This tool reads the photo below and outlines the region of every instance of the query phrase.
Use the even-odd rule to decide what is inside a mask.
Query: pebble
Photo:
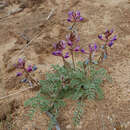
[[[70,124],[66,126],[66,129],[71,129],[72,127]]]

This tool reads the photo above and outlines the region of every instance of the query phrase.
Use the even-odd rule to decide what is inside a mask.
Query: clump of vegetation
[[[55,56],[57,56],[63,60],[63,66],[57,65],[52,65],[52,71],[47,73],[46,75],[46,79],[38,82],[33,80],[28,73],[32,71],[32,67],[30,65],[26,70],[25,67],[25,62],[21,60],[19,60],[20,65],[20,68],[22,64],[22,68],[33,84],[40,86],[40,91],[36,94],[38,95],[34,97],[25,102],[25,106],[31,106],[31,115],[30,113],[31,117],[38,108],[39,110],[40,108],[41,112],[46,112],[51,118],[48,129],[50,130],[56,125],[58,128],[57,118],[59,115],[60,108],[65,106],[66,103],[65,103],[64,99],[68,98],[72,100],[76,100],[77,104],[77,106],[75,110],[73,118],[74,124],[75,125],[79,124],[81,116],[82,116],[84,108],[85,103],[84,102],[85,99],[93,100],[96,99],[103,99],[104,95],[101,86],[104,80],[109,80],[109,76],[104,68],[100,68],[99,64],[100,64],[107,58],[108,52],[107,54],[108,49],[112,47],[116,38],[117,40],[116,35],[113,37],[111,37],[113,33],[113,29],[111,30],[107,30],[102,34],[98,35],[98,38],[105,43],[101,46],[95,43],[93,44],[89,44],[88,48],[88,52],[83,48],[80,47],[79,42],[80,41],[79,36],[75,27],[77,26],[77,22],[81,22],[85,19],[81,16],[79,11],[73,12],[75,11],[72,11],[68,13],[68,22],[72,23],[72,26],[68,29],[70,29],[70,33],[66,36],[66,40],[61,40],[53,45],[55,51],[51,53]],[[76,58],[75,53],[81,53],[81,55],[86,55],[88,58],[83,61],[80,61],[76,62]],[[96,59],[95,57],[95,53],[100,51],[100,55]],[[68,62],[68,58],[70,58],[72,62]],[[21,76],[21,73],[18,73],[17,76]]]

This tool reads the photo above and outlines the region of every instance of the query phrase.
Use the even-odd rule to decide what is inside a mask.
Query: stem
[[[99,64],[103,61],[104,53],[102,50],[101,55],[98,60],[98,64]]]
[[[65,60],[63,56],[61,56],[64,64],[65,66]]]
[[[91,65],[92,62],[92,52],[90,52],[89,55],[89,61]]]
[[[73,65],[75,71],[75,64],[74,55],[71,47],[71,52]]]
[[[71,30],[73,30],[73,29],[76,24],[76,23],[75,21],[71,27]]]

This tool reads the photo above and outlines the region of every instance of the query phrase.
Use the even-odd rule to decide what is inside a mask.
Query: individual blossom
[[[76,52],[80,51],[80,46],[78,46],[73,50]]]
[[[25,66],[25,60],[21,58],[19,59],[18,60],[17,64],[14,65],[18,68],[24,68]]]
[[[86,51],[82,48],[80,51],[83,53],[86,53]]]
[[[62,56],[62,51],[60,50],[56,50],[58,51],[52,52],[53,55],[58,56]]]
[[[111,41],[113,41],[117,40],[117,36],[115,35],[112,39]]]
[[[64,40],[60,40],[58,43],[54,43],[53,45],[54,49],[59,50],[64,50],[66,47],[66,42]]]
[[[56,51],[52,52],[53,55],[58,56],[62,56],[62,52],[66,47],[66,42],[63,40],[59,41],[56,45],[55,43],[53,46],[55,50]]]
[[[72,32],[70,34],[66,35],[67,43],[69,46],[73,46],[75,41],[75,43],[79,42],[80,38],[79,37],[76,33]]]
[[[109,30],[106,30],[104,34],[106,39],[110,38],[108,37],[111,36],[114,31],[113,29]]]
[[[109,30],[107,29],[104,33],[105,38],[104,39],[102,34],[98,35],[98,37],[99,39],[104,41],[109,40],[109,37],[113,34],[114,30],[113,29]],[[116,38],[116,37],[117,36],[113,37]]]
[[[22,72],[17,72],[16,76],[18,77],[22,75]]]
[[[115,40],[117,40],[117,36],[116,35],[106,44],[110,47],[112,47],[112,45],[113,45]]]
[[[98,38],[101,40],[103,40],[103,37],[101,33],[99,36],[98,34]]]
[[[67,53],[65,54],[64,58],[68,58],[69,56],[69,52],[65,52]]]
[[[108,41],[108,46],[111,47],[114,43],[114,41],[110,41],[109,43]]]
[[[94,45],[90,44],[89,45],[89,51],[92,52],[97,51],[97,44],[95,43]]]
[[[29,65],[26,70],[28,71],[26,72],[31,72],[32,70],[32,65]]]
[[[75,11],[77,12],[71,11],[69,12],[68,13],[68,17],[67,21],[70,22],[78,22],[83,21],[83,17],[81,17],[80,12],[81,11]]]

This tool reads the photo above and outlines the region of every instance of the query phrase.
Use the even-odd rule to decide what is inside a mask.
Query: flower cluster
[[[113,34],[114,30],[112,29],[110,30],[106,30],[105,33],[102,35],[103,34],[98,35],[98,37],[99,39],[104,41],[108,43],[106,44],[110,47],[112,47],[112,45],[113,45],[115,40],[117,40],[117,36],[115,34],[113,38],[111,38],[109,37]],[[104,35],[104,39],[103,36],[103,35]]]
[[[100,48],[96,43],[92,44],[89,44],[88,49],[89,47],[89,53],[88,53],[83,49],[85,48],[81,48],[78,43],[80,40],[79,35],[78,37],[77,32],[71,29],[71,32],[67,35],[66,36],[66,41],[62,40],[60,41],[56,44],[54,44],[55,51],[52,53],[53,55],[62,57],[64,61],[64,58],[66,58],[70,57],[71,54],[72,58],[73,64],[75,64],[74,57],[73,53],[76,52],[80,52],[84,54],[90,54],[89,55],[89,57],[86,62],[88,65],[88,63],[92,63],[96,64],[100,63],[99,61],[103,61],[102,60],[107,58],[107,47],[110,47],[111,48],[114,43],[115,40],[117,40],[117,36],[115,34],[112,38],[112,35],[114,31],[113,29],[109,30],[107,30],[102,34],[98,35],[98,38],[104,42],[105,42],[105,44],[101,46],[102,50],[101,55],[98,61],[96,61],[93,60],[94,55],[95,57],[95,52],[98,52],[96,51]],[[73,25],[74,27],[76,22],[79,22],[83,20],[83,16],[82,18],[79,11],[73,12],[75,11],[70,11],[69,13],[68,11],[68,16],[69,16],[67,20],[69,21],[67,22],[71,22],[74,23],[72,26],[73,29]],[[65,55],[63,54],[63,50],[67,48],[69,48],[69,51],[65,53]]]
[[[80,39],[78,35],[76,33],[72,32],[70,34],[66,36],[68,46],[70,46],[70,48],[72,51],[79,52],[86,53],[85,50],[78,45],[79,46],[74,47],[76,44],[73,43],[78,43]]]
[[[68,17],[67,21],[70,22],[78,22],[83,21],[83,17],[80,16],[80,12],[79,11],[73,12],[75,11],[71,11],[68,13]]]
[[[96,43],[94,45],[90,44],[89,45],[89,50],[91,54],[92,52],[97,51],[97,44]]]
[[[55,50],[52,54],[56,56],[59,56],[63,58],[68,58],[69,56],[69,52],[66,52],[65,56],[64,54],[63,56],[63,51],[66,47],[66,42],[63,40],[59,41],[58,43],[54,43],[54,45],[53,46]]]
[[[16,65],[15,63],[15,67],[19,69],[20,69],[24,70],[21,72],[17,72],[16,77],[17,75],[17,77],[22,75],[24,71],[29,72],[29,73],[33,71],[37,70],[37,69],[36,65],[29,65],[26,67],[25,68],[25,63],[26,63],[24,59],[20,58],[17,63]]]

